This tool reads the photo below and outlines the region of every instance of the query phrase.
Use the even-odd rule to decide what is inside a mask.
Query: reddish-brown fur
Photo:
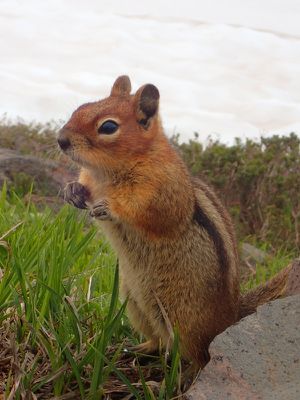
[[[78,108],[61,131],[59,141],[66,140],[69,148],[64,148],[65,152],[82,167],[79,182],[89,194],[84,200],[94,216],[98,217],[104,231],[118,255],[120,262],[121,295],[128,300],[128,315],[134,327],[149,340],[140,346],[138,350],[151,352],[158,348],[160,341],[165,348],[173,339],[168,325],[178,326],[182,356],[192,361],[196,367],[203,367],[208,359],[208,346],[212,339],[241,316],[254,311],[259,301],[256,295],[248,298],[248,307],[244,297],[240,302],[239,285],[239,265],[235,235],[229,215],[212,190],[202,182],[191,178],[183,162],[164,134],[158,113],[158,90],[152,85],[145,85],[132,96],[129,78],[120,76],[116,81],[108,98],[94,103],[88,103]],[[120,126],[114,134],[106,135],[97,131],[106,119],[115,121]],[[283,277],[281,290],[268,296],[271,288],[262,289],[264,301],[280,295],[285,282]]]

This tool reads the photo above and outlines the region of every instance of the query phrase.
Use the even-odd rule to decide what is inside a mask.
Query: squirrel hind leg
[[[187,337],[185,341],[185,337],[181,337],[180,340],[181,348],[181,352],[182,358],[186,360],[191,361],[194,371],[198,371],[201,369],[203,369],[210,360],[210,356],[208,348],[210,347],[207,341],[203,341],[195,340],[191,337]]]
[[[149,340],[138,345],[129,347],[128,348],[129,351],[144,354],[152,354],[158,352],[159,348],[159,340],[155,338],[153,338]]]

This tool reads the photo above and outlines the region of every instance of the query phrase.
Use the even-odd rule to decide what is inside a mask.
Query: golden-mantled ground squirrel
[[[88,208],[92,216],[101,221],[101,226],[119,257],[121,290],[122,297],[128,299],[127,312],[133,327],[144,335],[147,341],[138,346],[137,350],[143,352],[153,352],[158,349],[160,343],[166,347],[172,336],[169,325],[178,327],[181,353],[184,358],[192,361],[195,368],[203,367],[209,359],[208,346],[214,337],[242,317],[254,312],[258,305],[280,296],[285,288],[287,271],[283,271],[266,284],[242,296],[239,287],[239,262],[234,231],[230,217],[211,188],[201,181],[192,178],[183,162],[164,134],[159,115],[159,91],[153,84],[145,84],[132,96],[130,79],[126,76],[121,76],[115,81],[109,97],[99,101],[82,105],[72,115],[59,134],[58,142],[64,153],[81,166],[79,180],[68,185],[65,191],[66,200],[78,208]]]

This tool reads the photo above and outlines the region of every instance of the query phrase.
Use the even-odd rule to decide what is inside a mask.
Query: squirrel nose
[[[66,135],[60,134],[59,138],[57,140],[60,147],[63,151],[67,150],[71,145],[71,144],[70,140],[65,136]]]

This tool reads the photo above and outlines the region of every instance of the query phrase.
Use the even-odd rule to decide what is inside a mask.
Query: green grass
[[[8,399],[20,399],[33,393],[40,398],[66,398],[99,399],[109,394],[114,398],[120,398],[118,392],[124,395],[130,393],[137,399],[168,399],[177,394],[180,359],[176,340],[170,361],[166,362],[163,356],[137,360],[133,368],[134,355],[124,356],[124,343],[130,341],[136,343],[138,338],[132,333],[124,312],[126,304],[119,303],[117,260],[110,248],[84,213],[80,213],[68,206],[63,207],[56,215],[49,208],[40,213],[31,203],[27,205],[14,194],[8,196],[4,187],[0,196],[0,356],[1,363],[0,390]]]
[[[136,343],[141,339],[132,332],[125,314],[126,303],[119,302],[119,283],[117,259],[107,243],[84,211],[80,212],[69,206],[62,207],[58,213],[46,208],[41,211],[32,204],[22,200],[15,194],[3,187],[0,197],[0,392],[8,399],[24,399],[34,395],[42,399],[89,399],[94,400],[109,397],[115,399],[131,394],[133,399],[172,399],[180,394],[181,378],[181,363],[178,347],[178,335],[175,329],[175,342],[169,356],[164,355],[139,358],[125,351],[127,342]],[[295,256],[281,249],[275,257],[268,257],[265,265],[258,265],[254,276],[241,289],[246,290],[268,279],[286,265]],[[266,245],[260,245],[262,250],[268,250]]]

